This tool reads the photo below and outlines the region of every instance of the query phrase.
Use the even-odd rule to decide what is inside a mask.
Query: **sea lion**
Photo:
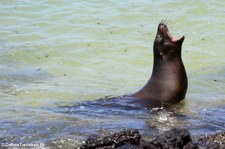
[[[154,57],[153,69],[152,74],[149,80],[145,86],[134,94],[129,95],[129,97],[134,97],[143,99],[147,99],[160,101],[166,103],[177,103],[184,99],[187,91],[188,81],[184,65],[183,64],[181,56],[182,43],[183,43],[185,37],[183,36],[179,38],[175,38],[170,35],[168,28],[162,21],[158,26],[158,30],[155,39],[153,47]]]

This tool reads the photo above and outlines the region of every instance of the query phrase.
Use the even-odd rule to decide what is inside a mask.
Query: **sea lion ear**
[[[183,36],[178,40],[176,42],[177,44],[182,45],[183,42],[185,38],[185,36]]]

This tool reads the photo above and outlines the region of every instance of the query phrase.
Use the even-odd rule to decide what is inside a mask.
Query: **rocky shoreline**
[[[106,136],[99,136],[91,137],[88,139],[86,141],[79,149],[112,149],[116,148],[121,149],[224,149],[225,147],[225,131],[221,132],[194,140],[192,139],[190,134],[188,130],[186,129],[182,129],[174,128],[153,139],[152,141],[148,142],[141,140],[141,136],[138,130],[134,129],[126,129],[116,133]]]

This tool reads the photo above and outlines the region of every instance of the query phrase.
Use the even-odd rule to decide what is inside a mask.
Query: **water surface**
[[[0,87],[0,143],[44,143],[48,147],[65,147],[69,148],[76,147],[90,134],[105,133],[112,131],[117,131],[123,128],[137,128],[146,139],[173,127],[188,128],[194,137],[225,130],[225,120],[223,116],[225,112],[225,93],[224,89],[225,77],[224,24],[225,2],[217,0],[213,1],[152,1],[148,0],[128,1],[118,1],[114,0],[102,1],[49,1],[45,0],[35,1],[27,0],[16,1],[1,0],[0,5]],[[185,35],[182,54],[183,60],[189,77],[189,86],[186,98],[181,104],[166,109],[159,106],[155,108],[146,108],[133,104],[118,101],[103,103],[95,100],[107,96],[118,96],[132,93],[142,87],[150,77],[152,68],[153,60],[152,46],[158,25],[163,19],[167,19],[169,28],[172,35],[177,36]],[[113,106],[105,106],[109,104]]]

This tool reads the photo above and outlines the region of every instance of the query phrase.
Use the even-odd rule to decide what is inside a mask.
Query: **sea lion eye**
[[[161,37],[160,44],[161,45],[163,45],[164,41],[163,37],[162,39]]]
[[[163,46],[166,50],[169,46],[169,43],[166,41],[164,42],[163,40]]]

